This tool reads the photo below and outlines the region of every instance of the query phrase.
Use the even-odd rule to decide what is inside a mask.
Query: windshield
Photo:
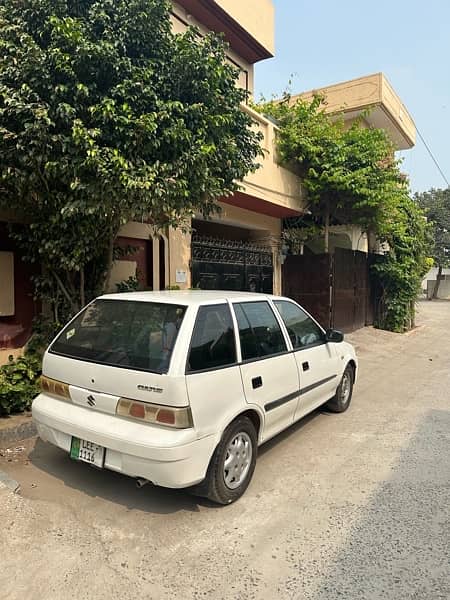
[[[51,353],[61,354],[68,357],[102,364],[140,370],[146,370],[159,373],[167,372],[172,351],[187,307],[173,304],[104,299],[94,301],[61,332],[50,348]]]

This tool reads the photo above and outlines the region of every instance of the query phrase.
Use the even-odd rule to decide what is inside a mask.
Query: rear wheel
[[[194,492],[207,497],[211,500],[220,504],[230,504],[242,496],[249,484],[254,472],[257,453],[257,435],[253,423],[246,417],[240,417],[231,423],[225,431],[220,442],[217,447],[210,462],[205,480]]]
[[[354,372],[351,365],[347,365],[346,369],[345,369],[335,395],[331,400],[326,403],[326,408],[332,412],[339,413],[346,411],[350,404],[352,396],[354,376]]]

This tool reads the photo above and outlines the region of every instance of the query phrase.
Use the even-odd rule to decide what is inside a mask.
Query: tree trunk
[[[326,204],[325,218],[324,239],[324,251],[327,255],[329,252],[329,238],[330,216],[330,205],[328,200]]]
[[[110,281],[113,263],[114,253],[114,242],[116,235],[111,231],[109,243],[107,256],[107,260],[106,273],[103,286],[103,292],[107,292],[109,288]]]
[[[69,304],[72,313],[75,314],[79,311],[79,309],[77,305],[73,300],[71,295],[67,290],[61,279],[56,272],[52,272],[53,275],[61,291],[65,297]]]
[[[80,270],[80,296],[81,308],[83,308],[84,307],[86,303],[85,298],[85,277],[84,266],[82,266]]]
[[[431,296],[430,300],[435,299],[437,299],[438,292],[440,284],[443,267],[440,264],[438,267],[438,271],[435,285],[434,286],[433,292]]]

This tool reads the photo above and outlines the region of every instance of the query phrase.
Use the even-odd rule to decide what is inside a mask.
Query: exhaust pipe
[[[137,478],[136,481],[136,487],[139,489],[152,482],[144,478]]]

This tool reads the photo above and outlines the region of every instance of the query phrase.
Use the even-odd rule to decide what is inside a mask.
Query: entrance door
[[[273,261],[271,249],[257,246],[248,242],[220,240],[212,238],[194,237],[192,241],[192,275],[193,287],[203,289],[214,289],[273,293]]]

